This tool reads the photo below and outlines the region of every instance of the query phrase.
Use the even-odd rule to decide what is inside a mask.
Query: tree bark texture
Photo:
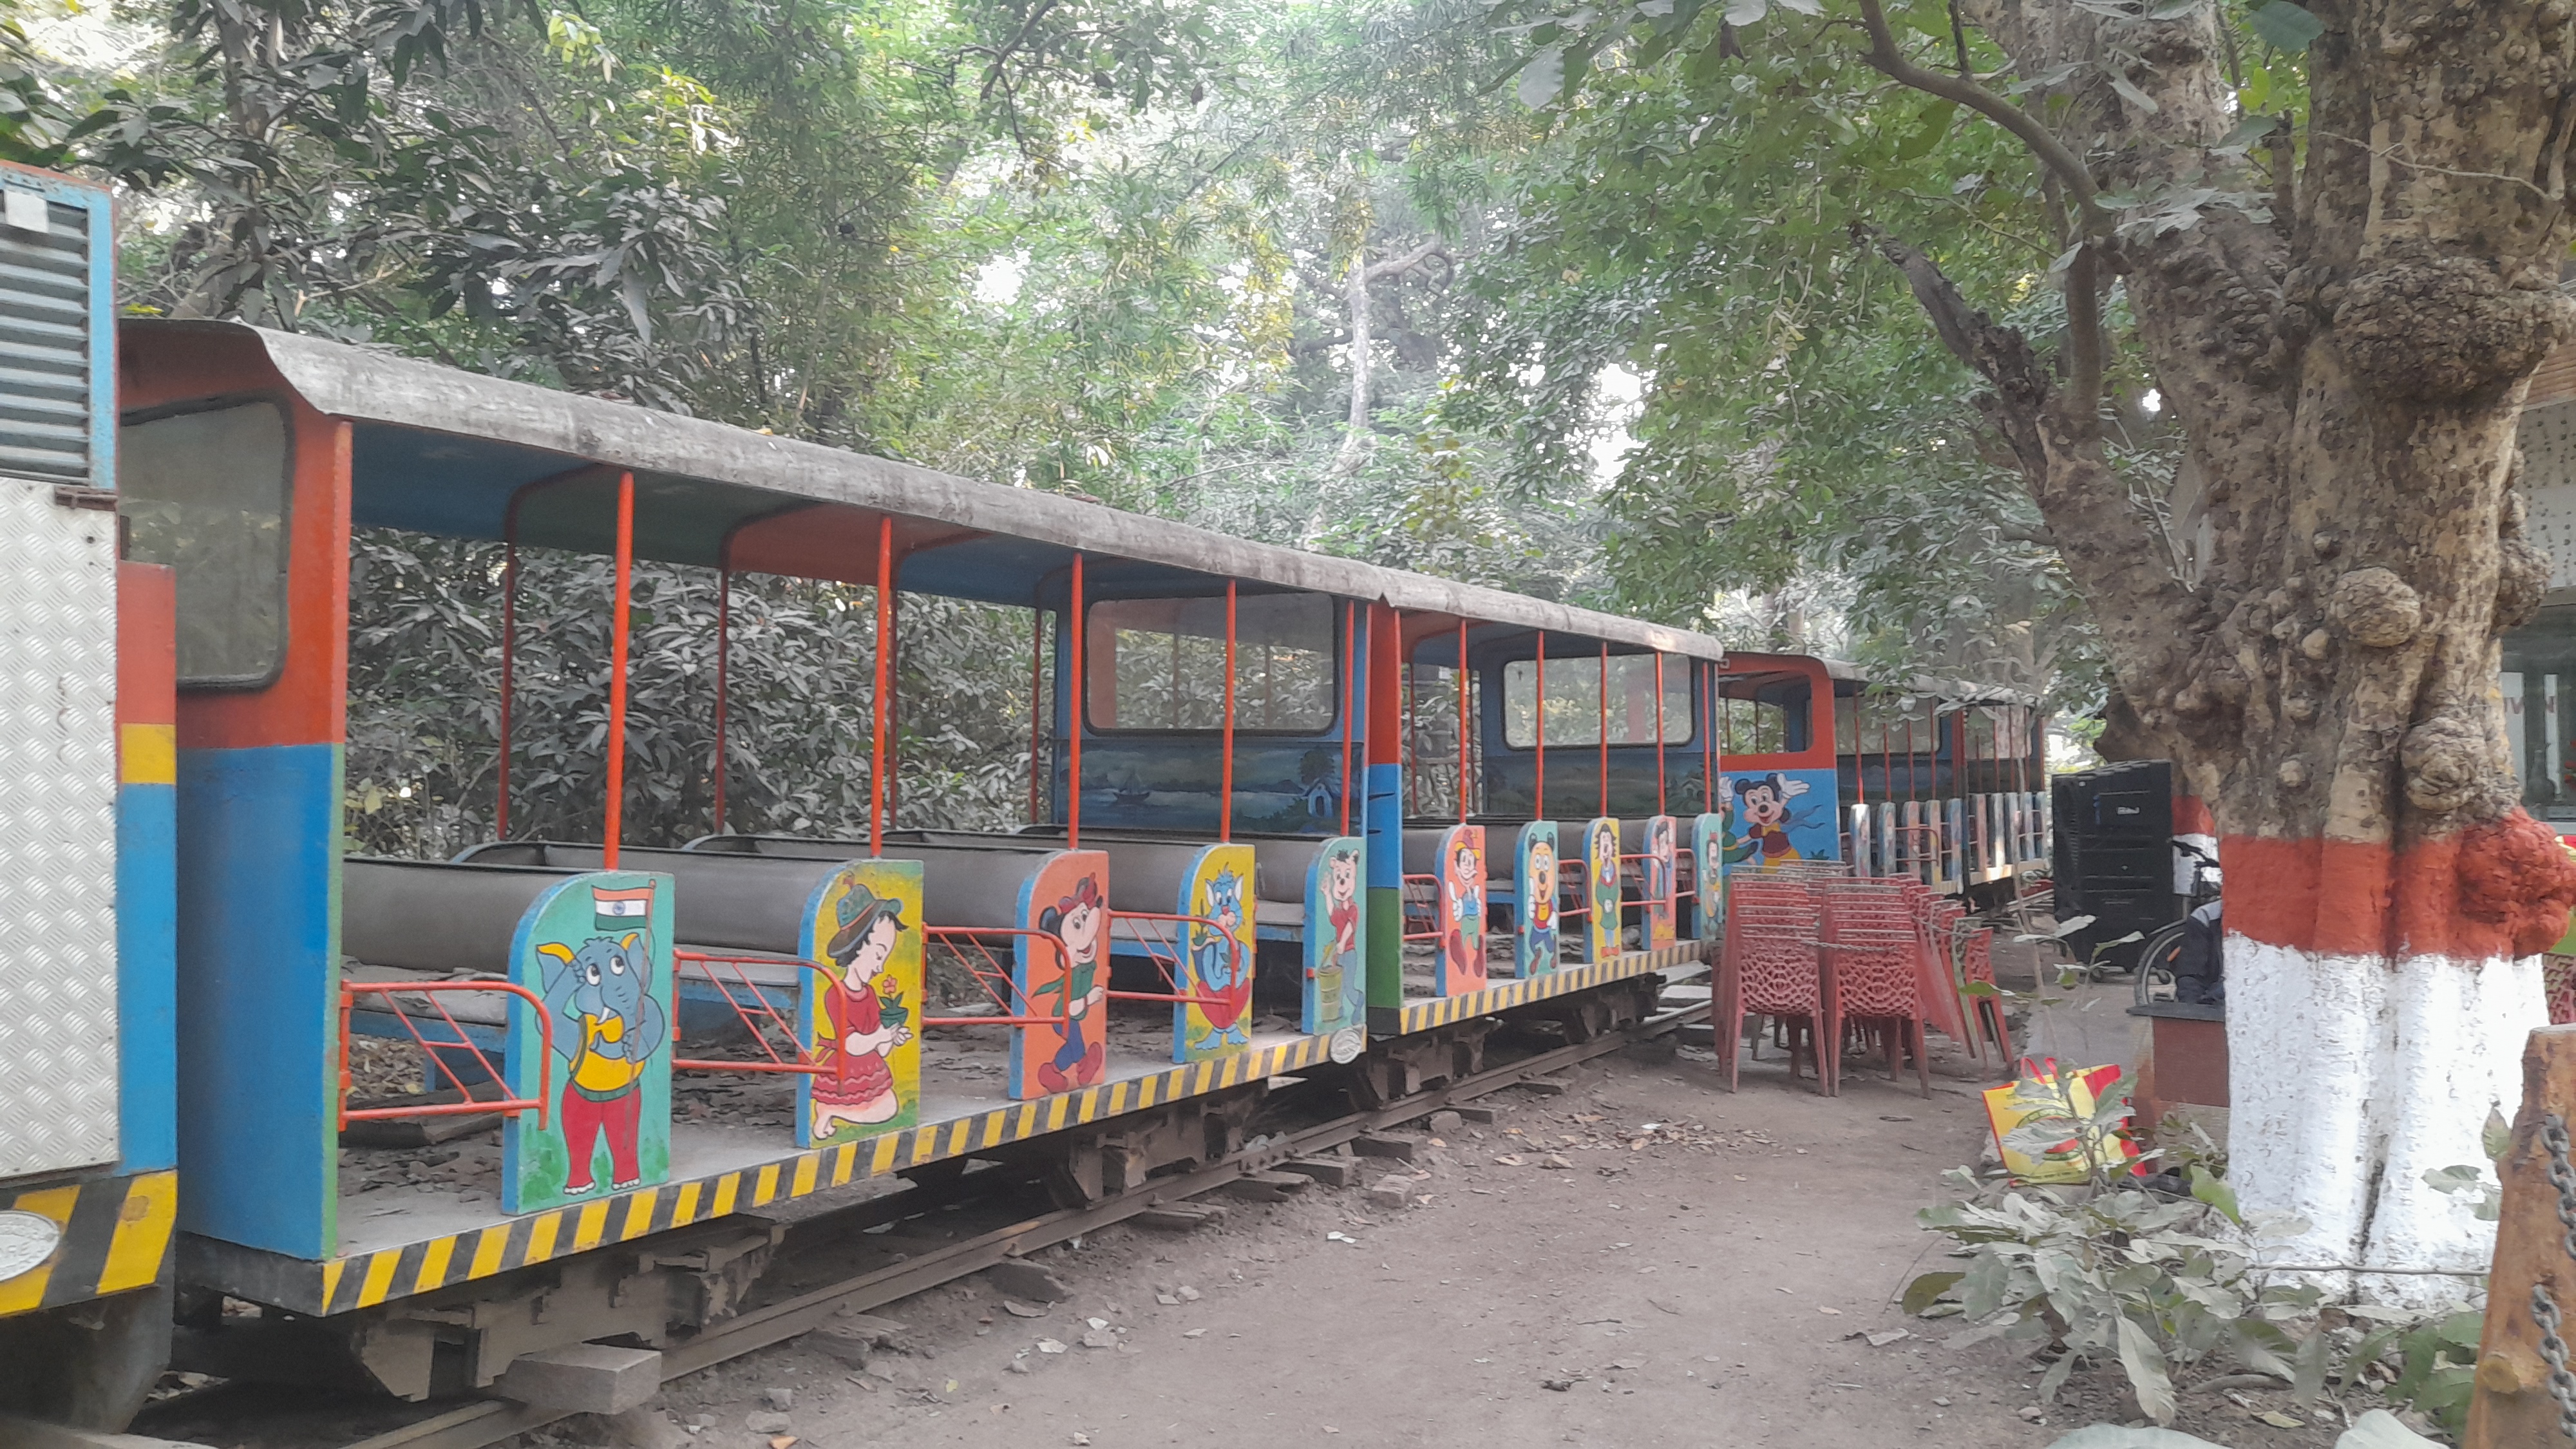
[[[2457,1268],[2484,1264],[2482,1225],[2421,1182],[2425,1169],[2479,1160],[2477,1129],[2490,1108],[2519,1098],[2515,1060],[2526,1031],[2546,1021],[2534,955],[2559,936],[2576,901],[2576,868],[2548,830],[2520,811],[2497,685],[2499,634],[2534,616],[2550,561],[2522,538],[2513,435],[2527,377],[2576,320],[2555,282],[2570,239],[2563,173],[2576,96],[2576,7],[2533,3],[2317,3],[2303,170],[2291,177],[2287,130],[2250,154],[2220,149],[2237,122],[2213,11],[2149,21],[2034,0],[1970,0],[1968,14],[2029,75],[2080,61],[2057,106],[2030,108],[1916,60],[1877,18],[1869,62],[1902,82],[1959,100],[2023,135],[2051,118],[2032,150],[2070,201],[2069,336],[2053,358],[1969,305],[1918,249],[1879,237],[1951,348],[1990,385],[1980,404],[2015,456],[2104,635],[2122,694],[2218,819],[2226,874],[2234,1175],[2247,1207],[2295,1213],[2310,1224],[2279,1261]],[[2143,359],[2188,443],[2184,466],[2202,486],[2211,548],[2188,583],[2107,461],[2102,428],[2103,300],[2113,277],[2125,279]],[[2362,1291],[2385,1299],[2445,1291],[2439,1277],[2364,1277]],[[2170,229],[2137,217],[2206,187]],[[2115,187],[2149,202],[2117,213],[2100,199]]]

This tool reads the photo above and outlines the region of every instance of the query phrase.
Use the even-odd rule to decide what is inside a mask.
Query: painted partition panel
[[[1042,1096],[1100,1082],[1106,1066],[1106,993],[1108,989],[1108,856],[1098,851],[1064,851],[1047,857],[1022,885],[1017,911],[1026,929],[1049,932],[1063,941],[1063,948],[1028,937],[1019,937],[1014,953],[1013,1002],[1023,1015],[1055,1017],[1048,1024],[1014,1027],[1007,1077],[1008,1092],[1015,1100]]]
[[[1676,822],[1670,815],[1649,816],[1644,833],[1640,875],[1644,950],[1662,949],[1676,944]]]
[[[1254,883],[1255,857],[1251,844],[1232,843],[1209,846],[1195,858],[1174,913],[1203,918],[1214,925],[1192,922],[1186,927],[1182,994],[1213,999],[1175,1003],[1175,1063],[1202,1061],[1249,1046],[1255,950],[1253,913],[1246,899]]]
[[[176,910],[175,581],[170,568],[122,562],[117,567],[116,718],[118,774],[116,814],[116,926],[121,1170],[133,1173],[176,1165]]]
[[[1801,860],[1831,860],[1840,858],[1836,813],[1835,774],[1830,768],[1720,775],[1729,829],[1723,855],[1731,867],[1765,870]]]
[[[1617,819],[1601,816],[1586,825],[1584,878],[1587,892],[1587,963],[1599,964],[1620,953],[1623,905],[1620,883],[1620,827]]]
[[[1516,934],[1513,972],[1522,979],[1554,971],[1559,965],[1557,827],[1553,821],[1531,821],[1522,826],[1516,839]]]
[[[552,1060],[545,1067],[546,1120],[525,1112],[505,1119],[503,1135],[503,1211],[514,1214],[533,1212],[668,1179],[673,991],[673,880],[667,874],[617,871],[575,875],[545,890],[522,915],[511,947],[511,980],[540,996],[553,1027]],[[513,1006],[507,1069],[514,1096],[538,1094],[546,1043],[532,1011]]]
[[[1484,828],[1477,825],[1450,826],[1441,839],[1435,907],[1440,914],[1435,993],[1447,997],[1485,989],[1488,984],[1485,944],[1485,913]]]
[[[807,1148],[857,1140],[918,1125],[920,1093],[919,1005],[924,999],[924,865],[918,860],[864,859],[849,862],[818,885],[805,911],[806,958],[830,968],[827,977],[805,972],[799,1010],[801,1044],[826,1072],[797,1075],[798,1145]]]
[[[1694,817],[1691,835],[1697,897],[1696,920],[1700,941],[1722,940],[1725,902],[1724,881],[1727,864],[1725,854],[1725,817],[1715,813],[1703,813]]]
[[[1358,837],[1336,837],[1324,843],[1311,863],[1306,884],[1302,1029],[1308,1035],[1326,1035],[1364,1026],[1367,1001],[1365,957],[1367,899],[1361,881],[1366,843]]]

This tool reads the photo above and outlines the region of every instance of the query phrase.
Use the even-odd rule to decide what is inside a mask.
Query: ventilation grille
[[[91,436],[90,225],[85,209],[47,200],[45,231],[0,224],[0,472],[46,480],[86,483],[92,479]]]

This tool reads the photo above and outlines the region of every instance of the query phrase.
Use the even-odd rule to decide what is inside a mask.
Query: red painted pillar
[[[606,812],[603,866],[612,870],[618,867],[622,824],[623,767],[630,646],[629,622],[633,552],[634,478],[630,471],[619,475],[615,539],[615,574],[612,631],[612,653],[606,747]]]

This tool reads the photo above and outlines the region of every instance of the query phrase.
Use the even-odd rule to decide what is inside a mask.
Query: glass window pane
[[[1216,596],[1180,599],[1105,600],[1088,606],[1085,635],[1088,712],[1093,729],[1216,731],[1224,721],[1226,600]],[[1336,613],[1332,599],[1316,594],[1240,595],[1236,609],[1235,721],[1237,730],[1319,733],[1336,723]]]
[[[1547,662],[1546,744],[1550,747],[1598,746],[1602,740],[1604,667],[1598,656],[1551,656]],[[1606,666],[1608,742],[1612,745],[1646,745],[1656,741],[1655,655],[1612,655]],[[1506,744],[1514,748],[1534,748],[1538,733],[1534,704],[1537,684],[1536,660],[1509,661],[1504,668]],[[1692,741],[1691,664],[1683,658],[1666,657],[1663,668],[1662,740],[1668,745]]]
[[[291,481],[287,425],[282,408],[265,402],[169,416],[121,428],[118,467],[119,508],[128,526],[128,558],[175,569],[178,681],[180,685],[262,685],[274,677],[284,653],[287,552],[285,521]]]

